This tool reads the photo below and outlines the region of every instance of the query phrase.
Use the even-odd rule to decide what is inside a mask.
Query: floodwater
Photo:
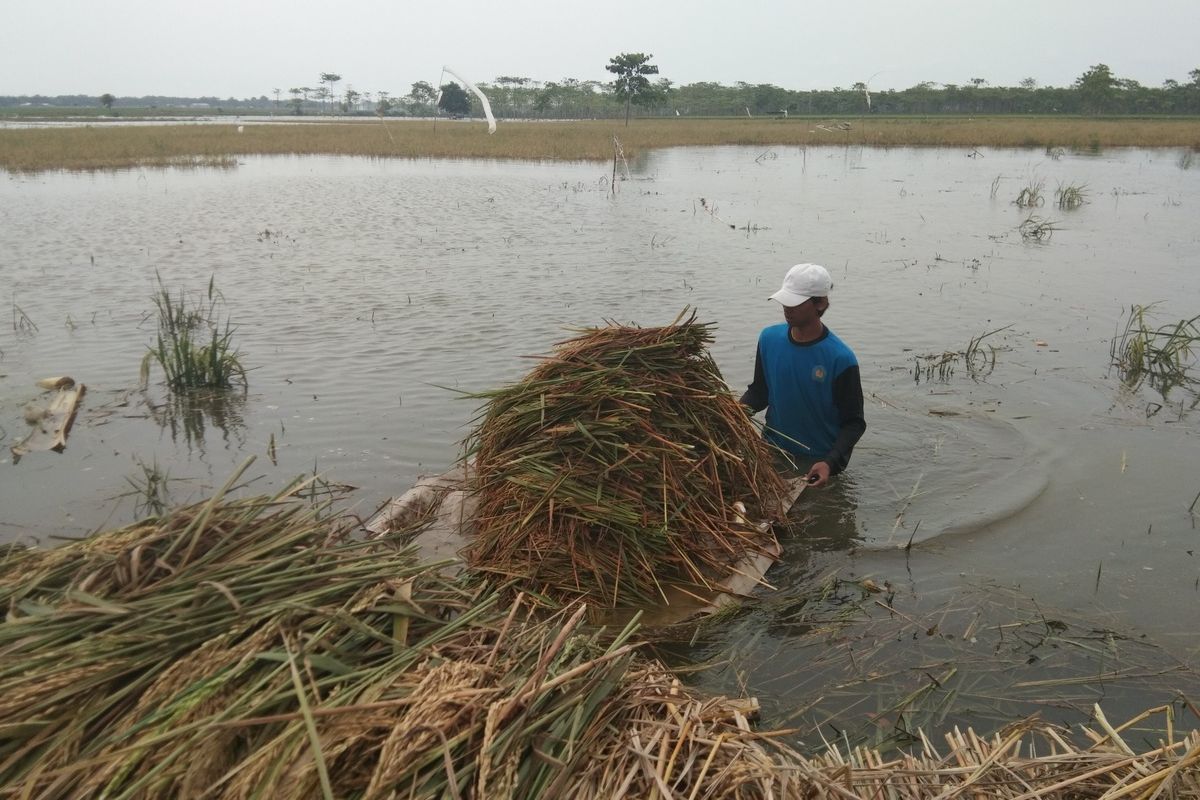
[[[229,169],[0,176],[0,273],[13,314],[0,328],[0,434],[7,446],[25,436],[24,407],[39,398],[36,379],[67,374],[89,388],[65,452],[0,458],[0,541],[48,542],[133,520],[143,465],[165,471],[172,502],[202,499],[253,454],[251,489],[269,493],[305,473],[355,487],[349,500],[363,517],[423,474],[442,472],[455,461],[477,406],[460,395],[516,380],[572,328],[604,322],[665,325],[689,305],[717,326],[713,354],[736,392],[751,379],[756,332],[782,315],[767,298],[793,262],[823,262],[836,280],[826,323],[856,350],[862,369],[869,429],[837,487],[803,495],[761,605],[664,647],[677,663],[712,662],[694,681],[707,689],[755,693],[769,723],[802,725],[854,714],[867,726],[899,725],[880,693],[920,691],[932,718],[982,719],[980,698],[998,684],[1023,703],[991,708],[999,714],[1088,712],[1092,700],[1140,710],[1195,688],[1200,620],[1200,532],[1188,507],[1200,491],[1194,396],[1125,390],[1110,365],[1110,344],[1131,304],[1155,304],[1151,318],[1165,325],[1200,313],[1200,170],[1185,151],[1131,150],[1047,155],[1041,151],[722,147],[662,150],[636,161],[611,195],[605,165],[261,157]],[[139,364],[154,335],[155,272],[171,290],[219,288],[250,378],[248,394],[190,411],[173,407],[154,372],[148,390],[138,389]],[[1024,240],[1017,227],[1031,213],[1013,204],[1021,189],[1041,181],[1047,203],[1031,212],[1057,225],[1048,239]],[[926,373],[924,356],[964,351],[974,337],[983,338],[988,363]],[[1054,206],[1055,187],[1085,184],[1088,203],[1070,212]],[[818,608],[803,599],[834,571],[843,581]],[[1014,635],[1018,621],[1046,630],[1032,643]],[[857,649],[856,680],[848,678],[840,648]],[[1043,676],[1089,674],[1096,680],[1039,684]],[[867,596],[852,581],[866,578],[884,591]]]

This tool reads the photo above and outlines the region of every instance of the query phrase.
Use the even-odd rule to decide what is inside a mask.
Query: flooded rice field
[[[1034,151],[722,147],[651,152],[610,192],[611,165],[254,157],[230,169],[0,176],[0,270],[10,306],[0,337],[0,540],[43,544],[130,522],[145,508],[147,475],[159,474],[172,504],[204,498],[251,455],[252,490],[269,492],[306,473],[352,488],[346,500],[363,517],[423,474],[442,472],[457,458],[477,407],[461,395],[515,380],[573,328],[604,323],[667,324],[687,306],[718,326],[714,355],[735,392],[750,382],[757,331],[782,317],[768,297],[793,262],[827,264],[836,280],[826,323],[856,350],[862,369],[869,429],[836,487],[803,495],[759,602],[720,620],[663,636],[663,652],[677,664],[709,664],[693,680],[709,689],[756,694],[770,724],[901,729],[928,721],[1087,713],[1093,701],[1131,710],[1176,700],[1199,685],[1200,571],[1198,410],[1193,393],[1123,388],[1109,351],[1136,303],[1164,326],[1200,314],[1200,172],[1186,152],[1128,150],[1083,154]],[[189,407],[172,402],[156,369],[141,389],[138,366],[154,337],[156,274],[171,291],[219,289],[248,375],[248,392]],[[88,387],[66,450],[11,457],[8,448],[29,433],[27,406],[42,397],[35,381],[64,374]],[[1060,210],[1055,189],[1082,186],[1085,204]],[[1018,208],[1021,191],[1040,185],[1044,204]],[[1053,228],[1020,231],[1031,214]]]

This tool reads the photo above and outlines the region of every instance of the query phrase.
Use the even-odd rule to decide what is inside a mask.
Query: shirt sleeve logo
[[[813,367],[812,374],[812,379],[819,383],[823,383],[826,376],[826,369],[821,365],[817,365]]]

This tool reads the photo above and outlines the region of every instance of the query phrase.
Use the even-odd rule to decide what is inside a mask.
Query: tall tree
[[[657,97],[657,92],[647,76],[658,74],[659,70],[657,66],[649,63],[653,54],[633,53],[624,53],[612,58],[605,69],[618,76],[613,83],[614,94],[625,102],[625,121],[627,127],[629,123],[631,104],[635,102],[640,105],[649,103]]]
[[[456,83],[450,82],[441,86],[441,97],[438,103],[438,107],[450,114],[460,114],[465,115],[471,113],[471,98],[463,88]]]
[[[116,98],[111,93],[104,93],[99,98],[100,104],[110,111]]]
[[[1074,85],[1079,94],[1082,107],[1086,110],[1096,113],[1100,113],[1109,107],[1118,83],[1108,65],[1101,63],[1091,67],[1081,76],[1076,80]]]
[[[433,103],[437,96],[437,91],[432,85],[425,81],[417,81],[411,85],[411,89],[408,96],[414,103],[425,105]]]
[[[327,97],[332,98],[336,97],[334,90],[335,84],[342,79],[342,75],[331,72],[326,72],[320,74],[320,82],[329,84]]]

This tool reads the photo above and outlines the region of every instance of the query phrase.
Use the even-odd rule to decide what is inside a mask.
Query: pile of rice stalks
[[[637,656],[632,626],[616,634],[583,629],[584,605],[543,616],[521,595],[509,607],[497,607],[497,595],[415,563],[412,550],[387,541],[353,542],[309,505],[262,497],[213,501],[52,551],[11,550],[0,561],[0,594],[9,612],[0,627],[0,797],[57,798],[443,797],[544,798],[588,795],[586,787],[622,782],[634,796],[646,796],[662,779],[696,796],[735,796],[740,786],[776,783],[774,764],[745,724],[741,704],[693,698],[661,667]],[[657,727],[678,717],[705,735],[688,746],[690,766],[666,777],[645,771],[641,757],[626,759],[629,772],[613,777],[601,755],[626,752],[626,740],[658,747]]]
[[[209,502],[50,552],[12,549],[0,556],[0,595],[8,611],[0,627],[0,798],[493,798],[506,800],[642,798],[1069,797],[1199,797],[1200,735],[1167,733],[1166,740],[1141,753],[1129,747],[1127,726],[1112,728],[1098,711],[1090,748],[1078,750],[1056,728],[1028,723],[985,739],[957,730],[945,737],[950,751],[940,754],[922,734],[923,754],[893,755],[862,749],[806,758],[779,741],[786,732],[754,732],[747,719],[757,704],[703,697],[683,688],[667,669],[638,655],[632,625],[615,634],[584,627],[585,605],[546,614],[522,595],[502,608],[495,593],[415,563],[412,551],[389,540],[353,541],[347,523],[279,496]]]
[[[694,315],[669,326],[650,328],[612,326],[589,330],[561,344],[518,384],[478,396],[487,400],[468,447],[474,452],[479,501],[474,539],[465,555],[473,568],[512,579],[525,590],[562,602],[583,599],[599,607],[633,607],[666,601],[666,586],[703,597],[711,593],[741,558],[767,549],[775,541],[765,525],[754,527],[743,520],[769,518],[781,513],[784,485],[756,428],[728,388],[705,346],[712,341],[710,325],[697,323]]]

